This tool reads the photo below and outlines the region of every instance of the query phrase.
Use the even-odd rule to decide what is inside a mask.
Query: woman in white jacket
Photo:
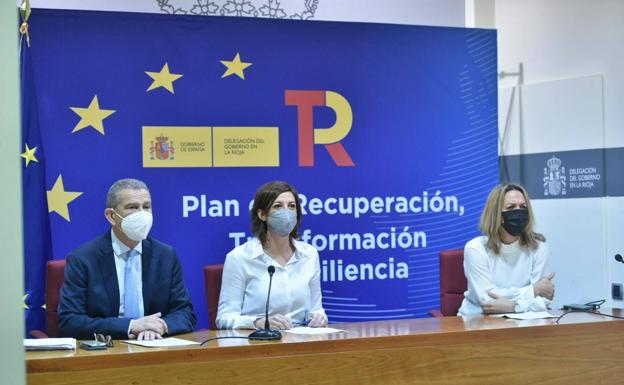
[[[464,271],[469,285],[457,315],[487,314],[546,310],[554,296],[554,273],[546,274],[548,252],[545,237],[533,231],[534,217],[528,195],[522,186],[515,184],[497,185],[489,195],[480,220],[480,229],[483,235],[471,240],[464,247]]]

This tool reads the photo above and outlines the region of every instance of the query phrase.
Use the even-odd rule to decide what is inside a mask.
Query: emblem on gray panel
[[[566,195],[566,183],[565,168],[562,164],[562,161],[553,155],[546,163],[547,167],[544,168],[544,175],[543,179],[544,193],[545,196],[553,196]]]

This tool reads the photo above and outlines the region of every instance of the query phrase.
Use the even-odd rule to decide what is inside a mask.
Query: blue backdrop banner
[[[110,229],[103,215],[107,189],[117,178],[139,177],[150,186],[154,210],[153,236],[175,247],[182,261],[186,281],[199,317],[199,328],[208,326],[202,267],[223,262],[227,252],[250,237],[249,207],[255,191],[262,183],[276,179],[289,181],[301,192],[303,208],[302,239],[316,246],[320,253],[324,304],[331,322],[420,317],[439,305],[438,251],[460,247],[477,233],[478,218],[489,190],[498,182],[496,36],[493,30],[242,18],[46,10],[35,9],[31,17],[31,73],[24,73],[33,86],[24,88],[26,103],[39,120],[24,120],[25,131],[38,123],[41,142],[23,143],[46,153],[46,162],[34,163],[46,178],[35,197],[25,188],[25,217],[42,215],[40,205],[47,205],[53,259],[64,258],[68,251]],[[26,231],[26,245],[37,241],[45,229]],[[30,206],[38,198],[40,207]]]

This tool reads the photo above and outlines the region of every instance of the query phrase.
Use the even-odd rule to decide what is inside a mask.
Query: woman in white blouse
[[[302,213],[298,195],[294,187],[285,182],[275,181],[261,186],[256,193],[251,211],[251,215],[254,238],[228,253],[225,260],[220,297],[216,322],[219,329],[256,328],[263,328],[265,324],[265,308],[269,281],[268,266],[273,265],[275,269],[272,285],[269,312],[269,324],[272,329],[289,329],[294,326],[306,324],[311,327],[327,326],[328,319],[322,306],[321,296],[319,254],[313,246],[297,240]]]
[[[548,251],[544,236],[533,231],[534,217],[528,195],[522,186],[515,184],[503,184],[495,187],[489,195],[480,220],[480,230],[484,235],[471,240],[466,245],[464,251],[464,271],[469,285],[457,315],[484,314],[535,311],[546,310],[554,296],[553,274],[546,274]]]

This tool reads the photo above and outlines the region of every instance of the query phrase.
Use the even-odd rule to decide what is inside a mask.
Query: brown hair
[[[275,201],[279,195],[285,192],[291,192],[295,198],[297,217],[297,224],[289,235],[290,240],[298,239],[298,231],[302,215],[302,211],[298,194],[295,188],[286,182],[282,181],[272,181],[261,186],[256,192],[253,204],[251,211],[252,227],[253,234],[260,240],[263,245],[266,245],[267,237],[267,226],[266,221],[262,221],[258,216],[258,210],[267,215]]]
[[[545,241],[545,237],[541,234],[537,233],[533,231],[534,223],[534,216],[528,194],[522,186],[512,183],[497,185],[490,193],[480,219],[480,230],[487,238],[487,242],[486,247],[496,254],[500,254],[501,242],[501,232],[503,231],[502,222],[502,214],[505,194],[511,191],[519,191],[523,196],[525,200],[529,217],[527,225],[519,237],[521,246],[534,251],[538,245],[538,241]]]

